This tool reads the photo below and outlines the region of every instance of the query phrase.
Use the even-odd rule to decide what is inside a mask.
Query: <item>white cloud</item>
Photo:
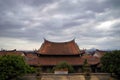
[[[10,49],[11,50],[15,49],[20,50],[29,50],[38,49],[39,48],[41,43],[40,42],[38,43],[39,42],[34,42],[23,39],[9,38],[2,37],[3,38],[0,38],[1,41],[0,42],[1,47],[0,45],[1,48],[9,50]]]
[[[120,22],[120,19],[113,19],[111,20],[106,21],[99,23],[96,27],[96,29],[104,31],[110,31],[114,26],[116,24]]]
[[[107,21],[105,22],[100,23],[102,24],[98,24],[97,29],[105,30],[105,31],[110,29],[112,27],[112,23],[113,24],[115,23],[112,21]]]

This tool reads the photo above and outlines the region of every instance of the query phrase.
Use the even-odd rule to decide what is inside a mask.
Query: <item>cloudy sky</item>
[[[76,43],[79,45],[80,49],[85,48],[90,49],[88,48],[108,49],[120,49],[120,0],[0,0],[0,48],[7,49],[28,50],[38,49],[43,42],[45,37],[48,40],[56,42],[62,42],[69,41],[75,38]]]

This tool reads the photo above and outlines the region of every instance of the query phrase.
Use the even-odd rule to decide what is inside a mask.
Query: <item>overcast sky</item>
[[[88,48],[107,49],[120,49],[120,0],[0,0],[0,48],[7,49],[28,50],[39,49],[39,48],[44,41],[44,38],[51,41],[56,42],[62,42],[69,41],[75,38],[75,40],[78,45],[80,49],[85,48],[90,49]]]

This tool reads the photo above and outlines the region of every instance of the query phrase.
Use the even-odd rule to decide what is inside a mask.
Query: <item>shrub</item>
[[[73,67],[65,62],[62,62],[58,64],[52,69],[55,70],[61,70],[66,71],[66,70],[71,73],[75,71],[74,70]]]
[[[20,76],[27,73],[31,73],[35,72],[35,69],[31,67],[27,64],[25,62],[23,57],[22,56],[12,55],[3,55],[5,56],[0,56],[0,80],[10,80],[17,77],[18,76]]]

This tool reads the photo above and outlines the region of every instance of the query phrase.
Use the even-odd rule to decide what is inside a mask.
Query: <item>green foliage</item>
[[[87,59],[85,59],[84,62],[83,66],[89,66]]]
[[[89,76],[90,74],[90,64],[89,66],[88,62],[86,58],[84,61],[83,67],[83,71],[85,74],[85,75]]]
[[[22,56],[10,55],[3,55],[5,56],[0,56],[0,80],[9,80],[18,76],[20,76],[27,73],[31,73],[35,72],[35,69],[26,64],[23,57]]]
[[[120,50],[116,50],[114,51],[108,52],[101,58],[102,68],[104,71],[112,73],[117,73],[115,74],[120,75]]]
[[[50,73],[52,73],[52,70],[49,68],[47,68],[47,72]]]
[[[53,70],[62,70],[60,69],[66,70],[67,69],[69,73],[70,71],[70,73],[74,72],[74,71],[73,67],[65,62],[62,62],[60,63],[53,68]]]

